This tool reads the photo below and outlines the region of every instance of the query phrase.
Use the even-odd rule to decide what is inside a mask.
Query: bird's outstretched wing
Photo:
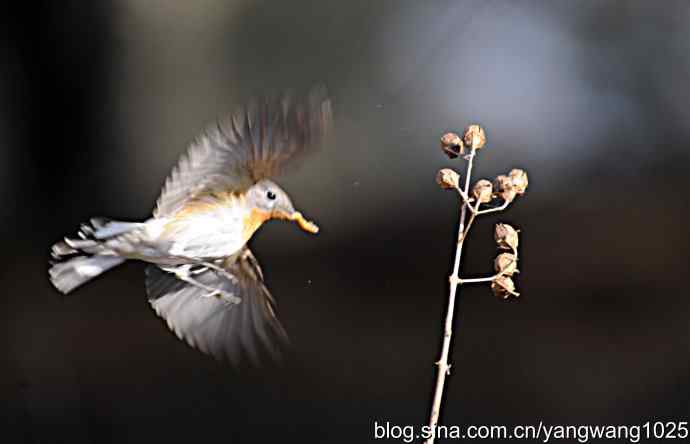
[[[162,269],[155,265],[149,265],[146,270],[146,285],[149,302],[158,315],[166,321],[170,329],[181,339],[193,347],[220,360],[228,360],[235,366],[250,362],[257,366],[267,358],[276,361],[281,358],[281,352],[288,343],[287,336],[274,311],[275,302],[264,284],[261,268],[249,248],[245,247],[237,256],[229,259],[223,265],[225,273],[208,268],[197,266],[188,272],[190,278],[198,284],[221,291],[215,295],[199,286],[179,279],[174,273],[174,268]],[[234,303],[233,298],[241,298],[240,303]]]
[[[172,214],[187,201],[204,193],[219,191],[242,191],[260,180],[274,176],[320,141],[332,125],[331,104],[324,87],[315,87],[305,99],[297,100],[285,93],[282,98],[251,102],[230,115],[209,126],[190,146],[168,178],[158,199],[154,215],[158,217]]]

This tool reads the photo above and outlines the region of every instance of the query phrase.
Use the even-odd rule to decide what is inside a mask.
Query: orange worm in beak
[[[297,211],[288,216],[289,220],[297,222],[301,229],[308,232],[313,234],[317,234],[319,230],[319,227],[311,221],[306,220],[300,212]]]

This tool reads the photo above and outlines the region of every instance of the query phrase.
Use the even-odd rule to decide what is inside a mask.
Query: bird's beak
[[[317,234],[320,228],[314,223],[304,218],[302,214],[299,211],[287,212],[281,210],[277,210],[272,213],[274,218],[287,220],[296,222],[303,230],[313,234]]]

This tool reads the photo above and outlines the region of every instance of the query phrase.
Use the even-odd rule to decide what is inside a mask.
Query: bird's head
[[[319,229],[313,222],[306,220],[300,212],[296,211],[287,193],[275,183],[269,180],[261,180],[252,186],[247,193],[247,198],[249,203],[259,214],[259,216],[265,220],[274,219],[290,220],[296,222],[304,230],[313,234],[318,233]]]

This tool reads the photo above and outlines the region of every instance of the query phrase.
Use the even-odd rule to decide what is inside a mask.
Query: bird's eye
[[[275,193],[269,190],[266,195],[269,200],[275,200],[276,196]]]

